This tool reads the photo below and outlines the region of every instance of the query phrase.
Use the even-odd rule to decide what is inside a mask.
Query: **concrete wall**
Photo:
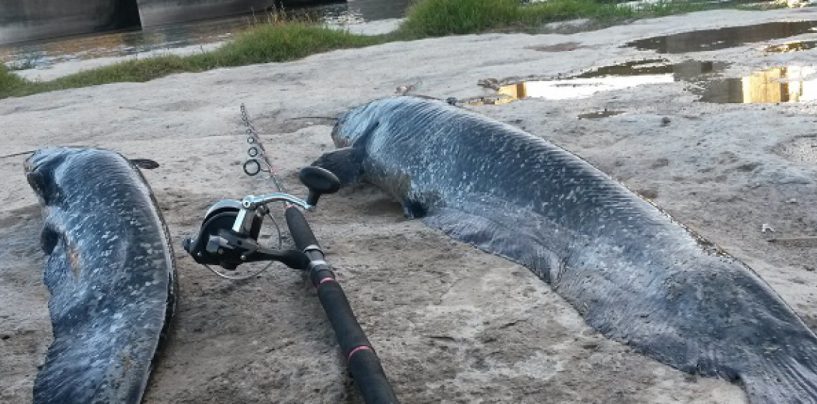
[[[275,2],[274,0],[137,0],[142,27],[147,27],[174,23],[247,13],[254,11],[260,14],[267,8],[272,6]]]
[[[82,33],[114,28],[116,24],[115,19],[118,9],[117,0],[0,0],[0,44],[9,43]]]
[[[140,25],[146,27],[253,12],[263,13],[266,8],[272,6],[276,0],[0,0],[0,45],[18,42],[102,31]]]

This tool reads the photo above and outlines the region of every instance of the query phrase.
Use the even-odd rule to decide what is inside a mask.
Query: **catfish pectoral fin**
[[[445,208],[432,212],[424,218],[423,222],[432,227],[442,231],[451,237],[474,246],[484,251],[504,257],[527,267],[546,282],[551,283],[556,281],[552,275],[559,272],[561,265],[555,254],[540,243],[536,237],[523,227],[512,228],[504,225],[498,220],[493,220],[480,215],[451,208]]]
[[[313,166],[324,168],[330,171],[338,177],[342,186],[348,186],[359,182],[363,173],[362,159],[364,155],[362,150],[350,147],[347,147],[324,154],[312,163]]]

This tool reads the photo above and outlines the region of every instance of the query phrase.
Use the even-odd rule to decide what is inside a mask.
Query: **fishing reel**
[[[234,270],[243,263],[262,261],[277,261],[295,269],[306,269],[309,264],[309,260],[304,252],[294,249],[278,250],[261,246],[258,241],[264,217],[269,215],[268,203],[282,202],[289,206],[296,206],[306,210],[313,211],[321,195],[336,192],[340,186],[338,178],[331,172],[322,168],[311,166],[302,169],[299,174],[300,181],[310,190],[305,200],[283,192],[277,192],[261,195],[247,195],[242,200],[224,199],[214,204],[208,209],[198,234],[184,240],[183,247],[192,256],[195,261],[206,266],[217,265],[228,270]]]

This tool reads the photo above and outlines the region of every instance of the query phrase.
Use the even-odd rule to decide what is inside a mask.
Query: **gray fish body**
[[[526,266],[548,283],[583,315],[587,323],[608,337],[628,344],[649,357],[687,372],[720,377],[744,384],[751,402],[817,402],[817,338],[778,295],[746,265],[690,233],[664,213],[575,155],[518,129],[442,103],[406,97],[396,97],[372,102],[343,115],[332,133],[336,145],[349,147],[323,156],[315,163],[334,171],[348,182],[358,177],[383,189],[402,202],[407,215],[416,217],[458,239]]]
[[[141,401],[160,340],[173,314],[176,285],[174,261],[168,233],[149,188],[141,174],[122,156],[110,151],[90,149],[45,149],[37,152],[26,161],[27,178],[43,204],[44,225],[41,245],[48,256],[43,279],[51,294],[49,305],[54,337],[34,384],[34,403],[137,403]]]

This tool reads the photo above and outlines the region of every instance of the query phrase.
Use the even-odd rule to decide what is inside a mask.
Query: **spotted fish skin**
[[[343,114],[331,134],[340,150],[324,155],[314,163],[376,185],[401,202],[407,216],[422,218],[425,223],[457,239],[527,266],[577,309],[588,324],[611,339],[629,344],[641,353],[676,368],[695,374],[720,377],[743,385],[752,403],[817,403],[817,337],[792,310],[752,269],[699,237],[601,171],[567,151],[519,129],[444,103],[410,97],[394,97],[371,102]]]
[[[43,280],[51,295],[49,306],[54,338],[34,384],[34,403],[140,403],[161,341],[166,333],[175,307],[177,289],[174,258],[168,232],[149,186],[140,173],[128,160],[115,152],[97,149],[57,148],[39,150],[25,162],[27,180],[38,196],[43,207],[42,247],[47,256]]]

